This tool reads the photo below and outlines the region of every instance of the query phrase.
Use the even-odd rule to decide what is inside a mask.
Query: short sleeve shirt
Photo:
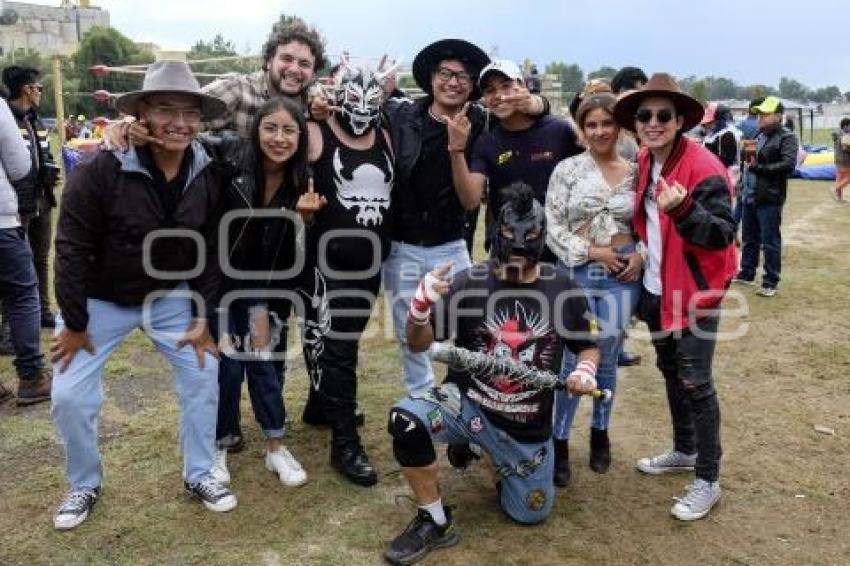
[[[447,339],[454,336],[456,346],[502,358],[507,358],[558,375],[565,345],[575,353],[595,346],[589,323],[588,305],[584,293],[569,277],[566,271],[544,263],[540,263],[541,275],[535,282],[526,285],[500,280],[494,273],[495,264],[491,262],[474,266],[454,276],[449,294],[436,305],[434,322],[436,339]],[[552,426],[553,391],[518,382],[506,376],[450,368],[446,381],[455,382],[468,398],[485,412],[492,423],[520,441],[533,442],[546,440],[551,436]]]

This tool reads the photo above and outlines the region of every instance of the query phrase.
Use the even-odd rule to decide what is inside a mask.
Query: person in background
[[[832,132],[832,136],[834,144],[834,158],[836,169],[836,180],[832,192],[834,199],[839,202],[847,202],[843,193],[844,188],[850,185],[850,117],[845,117],[841,119],[838,130]]]
[[[37,115],[43,94],[43,87],[39,81],[40,73],[35,68],[11,66],[3,70],[3,81],[10,91],[9,106],[16,119],[21,134],[30,151],[33,166],[28,176],[14,183],[18,196],[19,213],[32,250],[39,284],[40,322],[42,328],[53,328],[55,324],[54,315],[51,309],[49,277],[49,257],[52,241],[52,212],[57,203],[54,191],[59,179],[59,169],[50,150],[48,132]]]
[[[710,152],[717,156],[727,169],[733,187],[737,185],[740,179],[740,154],[739,150],[740,140],[740,133],[735,127],[732,121],[731,110],[725,105],[712,102],[706,106],[705,114],[701,124],[704,128],[705,136],[702,143]]]
[[[19,220],[17,196],[12,183],[26,177],[32,169],[31,154],[22,138],[14,118],[5,100],[0,100],[0,191],[0,294],[9,316],[15,368],[18,378],[18,405],[27,405],[50,400],[51,374],[45,367],[40,345],[37,279],[31,250],[26,240],[26,234]],[[0,402],[10,397],[13,393],[0,382]]]
[[[752,185],[751,203],[745,200],[742,223],[743,236],[741,266],[734,282],[754,286],[760,255],[764,255],[764,274],[761,285],[756,292],[758,296],[773,297],[777,292],[781,271],[781,226],[783,206],[786,200],[788,179],[796,168],[799,147],[796,135],[782,126],[783,103],[776,97],[770,96],[752,109],[759,115],[760,133],[756,141],[756,151],[747,154],[747,169]]]

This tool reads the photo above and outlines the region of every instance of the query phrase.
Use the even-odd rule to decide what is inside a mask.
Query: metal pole
[[[60,58],[56,57],[53,60],[53,74],[54,94],[58,135],[60,142],[60,149],[66,143],[65,134],[65,120],[63,94],[63,84],[61,70]],[[63,161],[60,157],[59,162],[61,168],[63,165]]]

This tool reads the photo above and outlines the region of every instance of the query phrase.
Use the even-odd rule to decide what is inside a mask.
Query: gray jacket
[[[16,122],[5,100],[0,99],[0,162],[2,166],[0,170],[0,229],[6,229],[20,226],[16,193],[10,181],[18,181],[28,174],[32,165],[29,151],[20,133]]]

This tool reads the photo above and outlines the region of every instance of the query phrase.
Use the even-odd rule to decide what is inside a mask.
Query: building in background
[[[18,51],[34,50],[44,55],[69,55],[75,51],[83,35],[94,26],[110,26],[109,12],[91,4],[90,0],[62,0],[57,7],[19,2],[0,2],[0,57]]]

